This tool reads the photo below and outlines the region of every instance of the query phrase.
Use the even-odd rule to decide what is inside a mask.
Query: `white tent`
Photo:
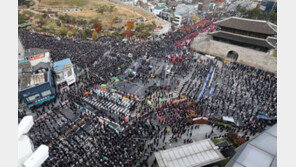
[[[48,146],[42,145],[27,159],[27,160],[24,164],[25,167],[37,167],[41,166],[41,165],[49,156],[49,150]]]
[[[232,117],[224,116],[222,117],[223,121],[225,121],[235,123],[234,118]]]
[[[222,160],[225,159],[224,157],[216,147],[213,142],[209,139],[205,139],[207,140],[202,140],[188,144],[160,151],[155,153],[155,156],[159,167],[176,167],[195,166],[203,166],[211,164]]]

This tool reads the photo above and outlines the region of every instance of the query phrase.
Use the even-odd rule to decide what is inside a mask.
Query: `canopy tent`
[[[224,116],[222,117],[223,121],[225,121],[235,123],[235,121],[233,117]]]
[[[275,167],[277,162],[277,125],[275,124],[270,128],[266,130],[251,140],[239,147],[236,151],[236,153],[230,160],[226,165],[226,167],[231,167],[236,166],[240,167],[249,166],[272,167]]]
[[[193,166],[204,166],[218,162],[226,158],[221,154],[221,153],[218,149],[217,150],[215,144],[209,139],[205,139],[207,140],[202,140],[188,144],[187,144],[180,146],[157,152],[154,153],[159,167],[163,167],[172,166],[176,167]]]

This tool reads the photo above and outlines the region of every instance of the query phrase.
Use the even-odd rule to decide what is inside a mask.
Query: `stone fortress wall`
[[[234,51],[238,53],[238,57],[237,62],[243,64],[250,66],[256,67],[270,72],[276,72],[277,68],[277,58],[273,56],[275,51],[274,49],[271,50],[267,52],[258,51],[256,50],[238,46],[236,45],[226,43],[213,40],[211,36],[204,33],[197,36],[191,44],[191,48],[196,51],[202,53],[207,54],[218,57],[222,57],[227,55],[229,51]]]

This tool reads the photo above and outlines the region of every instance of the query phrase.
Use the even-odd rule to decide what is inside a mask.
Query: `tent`
[[[223,116],[222,119],[223,121],[230,122],[236,124],[236,123],[233,117]]]

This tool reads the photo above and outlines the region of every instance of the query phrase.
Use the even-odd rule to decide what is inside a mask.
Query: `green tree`
[[[55,31],[55,27],[52,23],[49,27],[49,30],[53,32]]]
[[[81,29],[83,30],[79,30],[79,34],[81,38],[86,38],[86,34],[85,30]]]
[[[117,10],[115,7],[116,6],[111,5],[109,8],[109,12],[111,13]]]
[[[98,37],[98,34],[95,30],[92,34],[92,37],[95,41]]]
[[[56,24],[57,26],[61,26],[61,24],[60,20],[56,20]]]
[[[268,16],[270,21],[276,24],[277,22],[277,13],[276,13],[273,11],[269,13]]]
[[[62,35],[66,35],[67,34],[67,30],[66,27],[60,27],[59,30],[59,34]]]
[[[70,37],[74,34],[73,31],[68,31],[67,33],[67,37]]]

